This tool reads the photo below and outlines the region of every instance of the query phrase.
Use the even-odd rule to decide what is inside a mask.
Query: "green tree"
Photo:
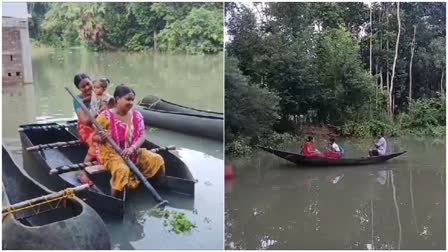
[[[48,11],[49,7],[49,3],[43,2],[28,2],[27,5],[29,11],[31,15],[31,18],[29,22],[29,29],[30,37],[34,38],[38,38],[40,39],[42,35],[42,30],[40,26],[40,25],[45,17],[45,15]]]
[[[271,131],[273,126],[279,118],[279,106],[278,108],[279,97],[274,93],[264,88],[258,86],[248,85],[248,79],[243,76],[238,68],[238,63],[236,59],[232,58],[227,58],[225,64],[225,97],[226,109],[225,111],[226,125],[225,133],[226,143],[230,143],[238,137],[247,137],[251,139],[255,139]]]
[[[412,74],[412,99],[430,98],[444,92],[444,81],[446,68],[445,55],[446,14],[445,3],[400,3],[400,30],[397,21],[397,3],[385,2],[369,4],[360,3],[226,3],[225,8],[226,17],[225,21],[230,40],[226,45],[226,56],[238,58],[238,67],[247,79],[249,86],[265,87],[276,92],[280,98],[279,102],[281,121],[272,128],[279,131],[292,130],[289,124],[297,124],[297,116],[304,115],[308,123],[316,124],[325,123],[345,128],[349,132],[357,132],[361,135],[375,133],[379,129],[387,129],[395,132],[399,123],[385,118],[388,106],[386,94],[391,94],[391,103],[394,114],[404,113],[409,109],[410,79]],[[390,93],[394,64],[393,91]],[[399,38],[398,49],[394,48]]]
[[[184,19],[178,20],[168,24],[166,28],[159,34],[158,38],[160,42],[160,48],[162,51],[185,52],[192,54],[203,53],[207,54],[216,53],[222,50],[223,38],[223,21],[222,11],[210,10],[203,8],[193,8],[189,14]]]
[[[322,92],[321,99],[318,105],[320,109],[318,113],[320,118],[324,118],[329,122],[339,125],[345,121],[359,121],[367,119],[372,116],[371,112],[375,85],[373,80],[368,72],[363,68],[361,58],[359,54],[360,49],[357,43],[345,29],[330,30],[320,41],[317,57],[318,61],[317,65],[320,70],[318,77],[320,85],[317,88]]]
[[[29,4],[32,13],[36,13],[35,17],[30,24],[31,36],[44,44],[58,47],[83,45],[94,50],[121,50],[140,51],[152,49],[157,51],[159,47],[164,51],[169,53],[174,52],[194,54],[215,53],[222,51],[223,39],[222,14],[223,5],[219,3],[150,3],[137,2],[133,3],[47,3],[43,4],[33,3]]]

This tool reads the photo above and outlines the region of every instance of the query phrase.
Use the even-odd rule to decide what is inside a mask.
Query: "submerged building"
[[[28,27],[28,20],[29,16],[26,3],[12,2],[7,3],[3,2],[2,5],[3,10],[2,21],[2,84],[13,84],[32,83],[33,81],[31,58],[31,46]]]

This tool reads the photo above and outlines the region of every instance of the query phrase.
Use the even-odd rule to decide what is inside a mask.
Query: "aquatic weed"
[[[173,218],[170,223],[172,227],[172,231],[173,231],[178,234],[186,232],[191,231],[192,228],[195,227],[189,220],[185,218],[185,214],[184,213],[180,213],[178,214],[173,216]]]
[[[158,209],[153,209],[148,213],[152,216],[159,218],[164,218],[163,222],[163,226],[167,227],[170,223],[171,227],[170,231],[174,231],[177,234],[188,232],[192,230],[192,228],[196,227],[191,221],[187,219],[185,213],[179,213],[174,210],[171,211],[167,210],[160,209],[156,208]]]

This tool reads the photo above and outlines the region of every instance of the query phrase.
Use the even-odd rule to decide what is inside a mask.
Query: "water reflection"
[[[445,164],[444,145],[435,146],[427,145],[411,139],[391,140],[391,147],[409,150],[406,155],[381,165],[363,166],[344,168],[299,169],[294,165],[268,154],[261,152],[250,160],[233,160],[238,174],[232,182],[232,190],[226,193],[226,247],[236,249],[445,249],[445,195],[444,170]],[[356,147],[344,142],[345,149],[356,151]],[[363,155],[361,150],[351,155],[356,156]]]

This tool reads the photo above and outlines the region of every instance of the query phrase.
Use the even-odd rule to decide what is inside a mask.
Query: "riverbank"
[[[295,145],[298,153],[308,135],[314,136],[317,142],[316,146],[320,146],[325,150],[326,142],[330,136],[336,137],[337,141],[340,139],[352,139],[354,142],[369,138],[373,142],[377,136],[371,132],[385,132],[387,138],[414,138],[421,143],[428,142],[434,144],[440,144],[445,143],[445,137],[446,126],[438,126],[424,130],[399,129],[397,125],[389,125],[386,127],[379,127],[371,126],[370,122],[351,125],[351,128],[320,127],[309,126],[298,130],[296,134],[286,133],[280,133],[274,132],[259,139],[252,139],[248,137],[238,137],[232,142],[226,144],[225,153],[231,158],[243,157],[252,155],[257,150],[256,146],[267,146],[273,148],[284,148],[291,145]],[[372,148],[371,143],[369,146],[365,146],[365,150]],[[383,123],[379,125],[387,125]]]

